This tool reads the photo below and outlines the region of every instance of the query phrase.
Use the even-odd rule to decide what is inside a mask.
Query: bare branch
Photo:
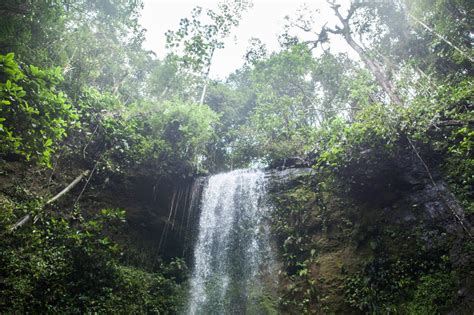
[[[330,33],[335,34],[342,35],[343,33],[343,29],[342,29],[338,26],[336,24],[336,29],[333,29],[326,27],[325,30]]]
[[[310,26],[306,25],[301,25],[298,23],[294,23],[296,24],[292,24],[296,27],[304,31],[305,32],[311,32],[312,30],[312,28]]]
[[[31,218],[31,216],[32,215],[28,214],[23,217],[17,222],[12,226],[10,230],[13,231],[27,223]]]
[[[439,121],[433,124],[433,128],[435,126],[474,126],[474,120],[469,120],[465,121],[459,120],[446,120],[442,121]]]
[[[335,1],[327,0],[327,2],[334,11],[339,20],[344,24],[347,23],[347,19],[344,19],[340,13],[339,11],[340,5],[336,4],[335,5]],[[350,12],[352,8],[352,4],[351,6],[351,9],[348,11]]]
[[[47,201],[45,205],[47,205],[55,201],[68,192],[80,182],[83,178],[89,174],[89,170],[87,170],[83,172],[77,177],[65,188],[60,192],[52,198]],[[13,231],[20,227],[24,225],[31,219],[31,215],[27,214],[12,226],[10,230]]]
[[[455,45],[444,36],[435,31],[434,29],[430,27],[422,21],[414,16],[410,14],[408,14],[408,16],[425,28],[427,30],[442,40],[465,57],[472,62],[474,62],[474,59],[470,56],[464,51]]]

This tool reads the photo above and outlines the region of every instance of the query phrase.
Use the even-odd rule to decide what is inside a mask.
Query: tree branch
[[[430,27],[422,21],[414,16],[410,14],[408,14],[408,16],[418,23],[431,33],[435,35],[443,41],[456,50],[465,57],[472,62],[474,62],[474,59],[470,56],[464,51],[455,45],[444,36],[435,31],[434,29]]]
[[[343,18],[339,11],[340,5],[336,5],[334,0],[326,0],[329,4],[342,24],[342,28],[336,25],[336,30],[338,30],[339,34],[342,34],[347,43],[356,51],[366,66],[372,73],[375,76],[376,80],[389,97],[391,102],[397,105],[402,105],[402,101],[398,95],[393,84],[384,72],[381,66],[374,60],[369,57],[363,47],[354,40],[351,34],[349,20],[360,5],[352,3],[349,9],[347,17]]]
[[[51,203],[55,201],[68,192],[74,187],[85,177],[89,174],[89,170],[87,170],[83,172],[77,177],[65,188],[60,192],[52,198],[46,202],[46,205]]]
[[[474,126],[474,120],[468,120],[464,121],[460,120],[446,120],[442,121],[439,121],[433,124],[433,126],[466,126],[466,125],[470,126]]]
[[[50,204],[55,201],[68,192],[74,187],[85,177],[89,174],[89,170],[86,170],[73,180],[69,185],[56,195],[47,201],[45,204],[46,205]],[[27,214],[12,226],[10,230],[13,231],[20,227],[24,225],[31,219],[31,215]]]

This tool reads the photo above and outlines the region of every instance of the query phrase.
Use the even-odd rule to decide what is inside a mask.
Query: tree
[[[304,146],[310,138],[311,129],[317,126],[319,117],[316,109],[314,83],[311,79],[314,61],[308,49],[300,44],[287,50],[273,54],[266,59],[256,62],[251,71],[251,86],[256,96],[255,105],[245,124],[239,133],[239,137],[234,144],[241,151],[252,156],[263,157],[270,160],[293,154],[302,154],[305,150]],[[252,153],[251,147],[259,149]]]
[[[393,104],[402,105],[402,102],[392,82],[385,72],[382,65],[368,55],[364,48],[355,41],[352,35],[353,32],[350,25],[350,20],[358,8],[359,8],[365,5],[360,2],[352,2],[345,18],[343,17],[339,11],[340,6],[333,1],[328,1],[335,13],[335,14],[342,26],[336,25],[335,30],[324,25],[319,35],[329,32],[335,34],[342,35],[351,48],[353,48],[367,67],[372,73],[380,85],[387,94]],[[321,40],[319,37],[317,41]]]
[[[176,31],[171,31],[166,32],[168,48],[178,48],[182,46],[182,51],[183,55],[182,60],[183,67],[194,73],[196,73],[203,79],[203,85],[199,103],[203,104],[208,84],[208,79],[215,50],[224,48],[224,39],[230,35],[232,29],[238,25],[242,17],[242,13],[249,8],[250,4],[249,2],[235,0],[231,2],[220,2],[217,10],[204,10],[200,7],[194,8],[191,14],[191,19],[185,18],[180,20],[180,28]]]
[[[438,78],[442,81],[448,78],[458,83],[466,73],[472,74],[472,64],[473,60],[472,45],[473,6],[471,1],[458,0],[454,1],[438,0],[434,1],[418,0],[405,0],[405,13],[412,31],[416,33],[416,37],[407,38],[408,40],[400,43],[400,52],[402,48],[409,53],[408,57],[416,60],[418,67],[425,73],[429,74],[432,79]]]
[[[140,96],[142,88],[140,84],[146,75],[147,67],[141,65],[149,60],[149,54],[140,48],[144,38],[144,31],[137,22],[142,3],[138,0],[71,1],[65,0],[44,0],[32,1],[7,0],[0,4],[0,53],[5,54],[14,51],[18,60],[41,67],[61,66],[67,93],[73,96],[78,94],[85,85],[94,85],[101,90],[115,93],[123,91],[125,102]]]
[[[14,59],[14,53],[0,56],[0,154],[19,154],[28,160],[35,159],[42,164],[49,166],[51,161],[51,154],[55,151],[55,147],[59,141],[65,138],[66,131],[77,124],[78,117],[75,110],[68,101],[65,94],[56,89],[63,79],[60,68],[41,69],[32,65],[19,65]]]
[[[180,57],[174,54],[169,54],[162,60],[154,60],[149,63],[150,73],[147,78],[146,83],[146,93],[148,97],[159,101],[177,99],[190,102],[197,98],[197,92],[194,85],[196,78],[193,74],[183,72],[180,66]]]

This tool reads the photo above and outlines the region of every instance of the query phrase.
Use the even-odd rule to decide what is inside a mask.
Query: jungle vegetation
[[[440,173],[464,209],[467,216],[460,223],[468,234],[468,224],[474,215],[473,104],[473,2],[466,0],[420,0],[327,2],[338,22],[334,25],[315,26],[314,21],[326,18],[312,11],[289,17],[279,37],[280,50],[271,52],[256,38],[250,43],[243,66],[223,80],[214,80],[208,76],[215,51],[224,47],[224,41],[251,7],[247,1],[224,1],[214,10],[196,7],[189,16],[182,19],[178,28],[167,33],[169,54],[161,60],[142,47],[146,32],[138,22],[143,5],[140,0],[5,0],[0,3],[0,203],[0,313],[176,313],[182,305],[187,266],[182,257],[163,261],[159,256],[151,265],[133,261],[131,250],[120,241],[126,216],[124,209],[98,208],[94,211],[80,197],[90,189],[100,190],[100,185],[87,185],[90,181],[104,183],[119,177],[153,172],[154,179],[187,178],[255,164],[279,165],[288,157],[299,157],[327,178],[326,187],[336,187],[342,181],[348,194],[357,193],[352,183],[363,182],[368,169],[376,173],[383,161],[404,154],[414,154],[428,174]],[[441,258],[434,273],[414,277],[407,266],[399,281],[422,281],[421,287],[412,286],[411,301],[398,311],[413,314],[442,314],[452,306],[448,291],[454,288],[454,273]],[[389,304],[397,289],[383,291],[383,295],[363,291],[364,279],[362,275],[348,279],[348,302],[355,310],[382,314]],[[87,183],[73,198],[67,192],[56,200],[50,185],[58,173],[57,164],[69,165],[67,178]],[[356,52],[353,56],[331,50],[331,38],[340,37]],[[301,295],[295,294],[282,304],[306,306]],[[22,175],[25,170],[35,171],[30,178]],[[465,249],[473,249],[471,235]],[[296,254],[288,253],[287,258],[297,260]],[[381,266],[385,261],[374,261],[373,266]],[[387,271],[397,273],[389,262]],[[304,267],[296,272],[305,278]]]

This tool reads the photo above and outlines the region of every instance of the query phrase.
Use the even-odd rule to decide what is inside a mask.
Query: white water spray
[[[220,174],[210,177],[207,185],[204,190],[201,205],[201,212],[199,224],[199,231],[194,250],[194,267],[191,280],[189,297],[187,309],[187,314],[244,314],[256,308],[263,290],[262,278],[272,273],[273,259],[270,247],[268,223],[266,221],[269,209],[265,199],[265,183],[264,172],[257,170],[237,170],[231,172]]]

